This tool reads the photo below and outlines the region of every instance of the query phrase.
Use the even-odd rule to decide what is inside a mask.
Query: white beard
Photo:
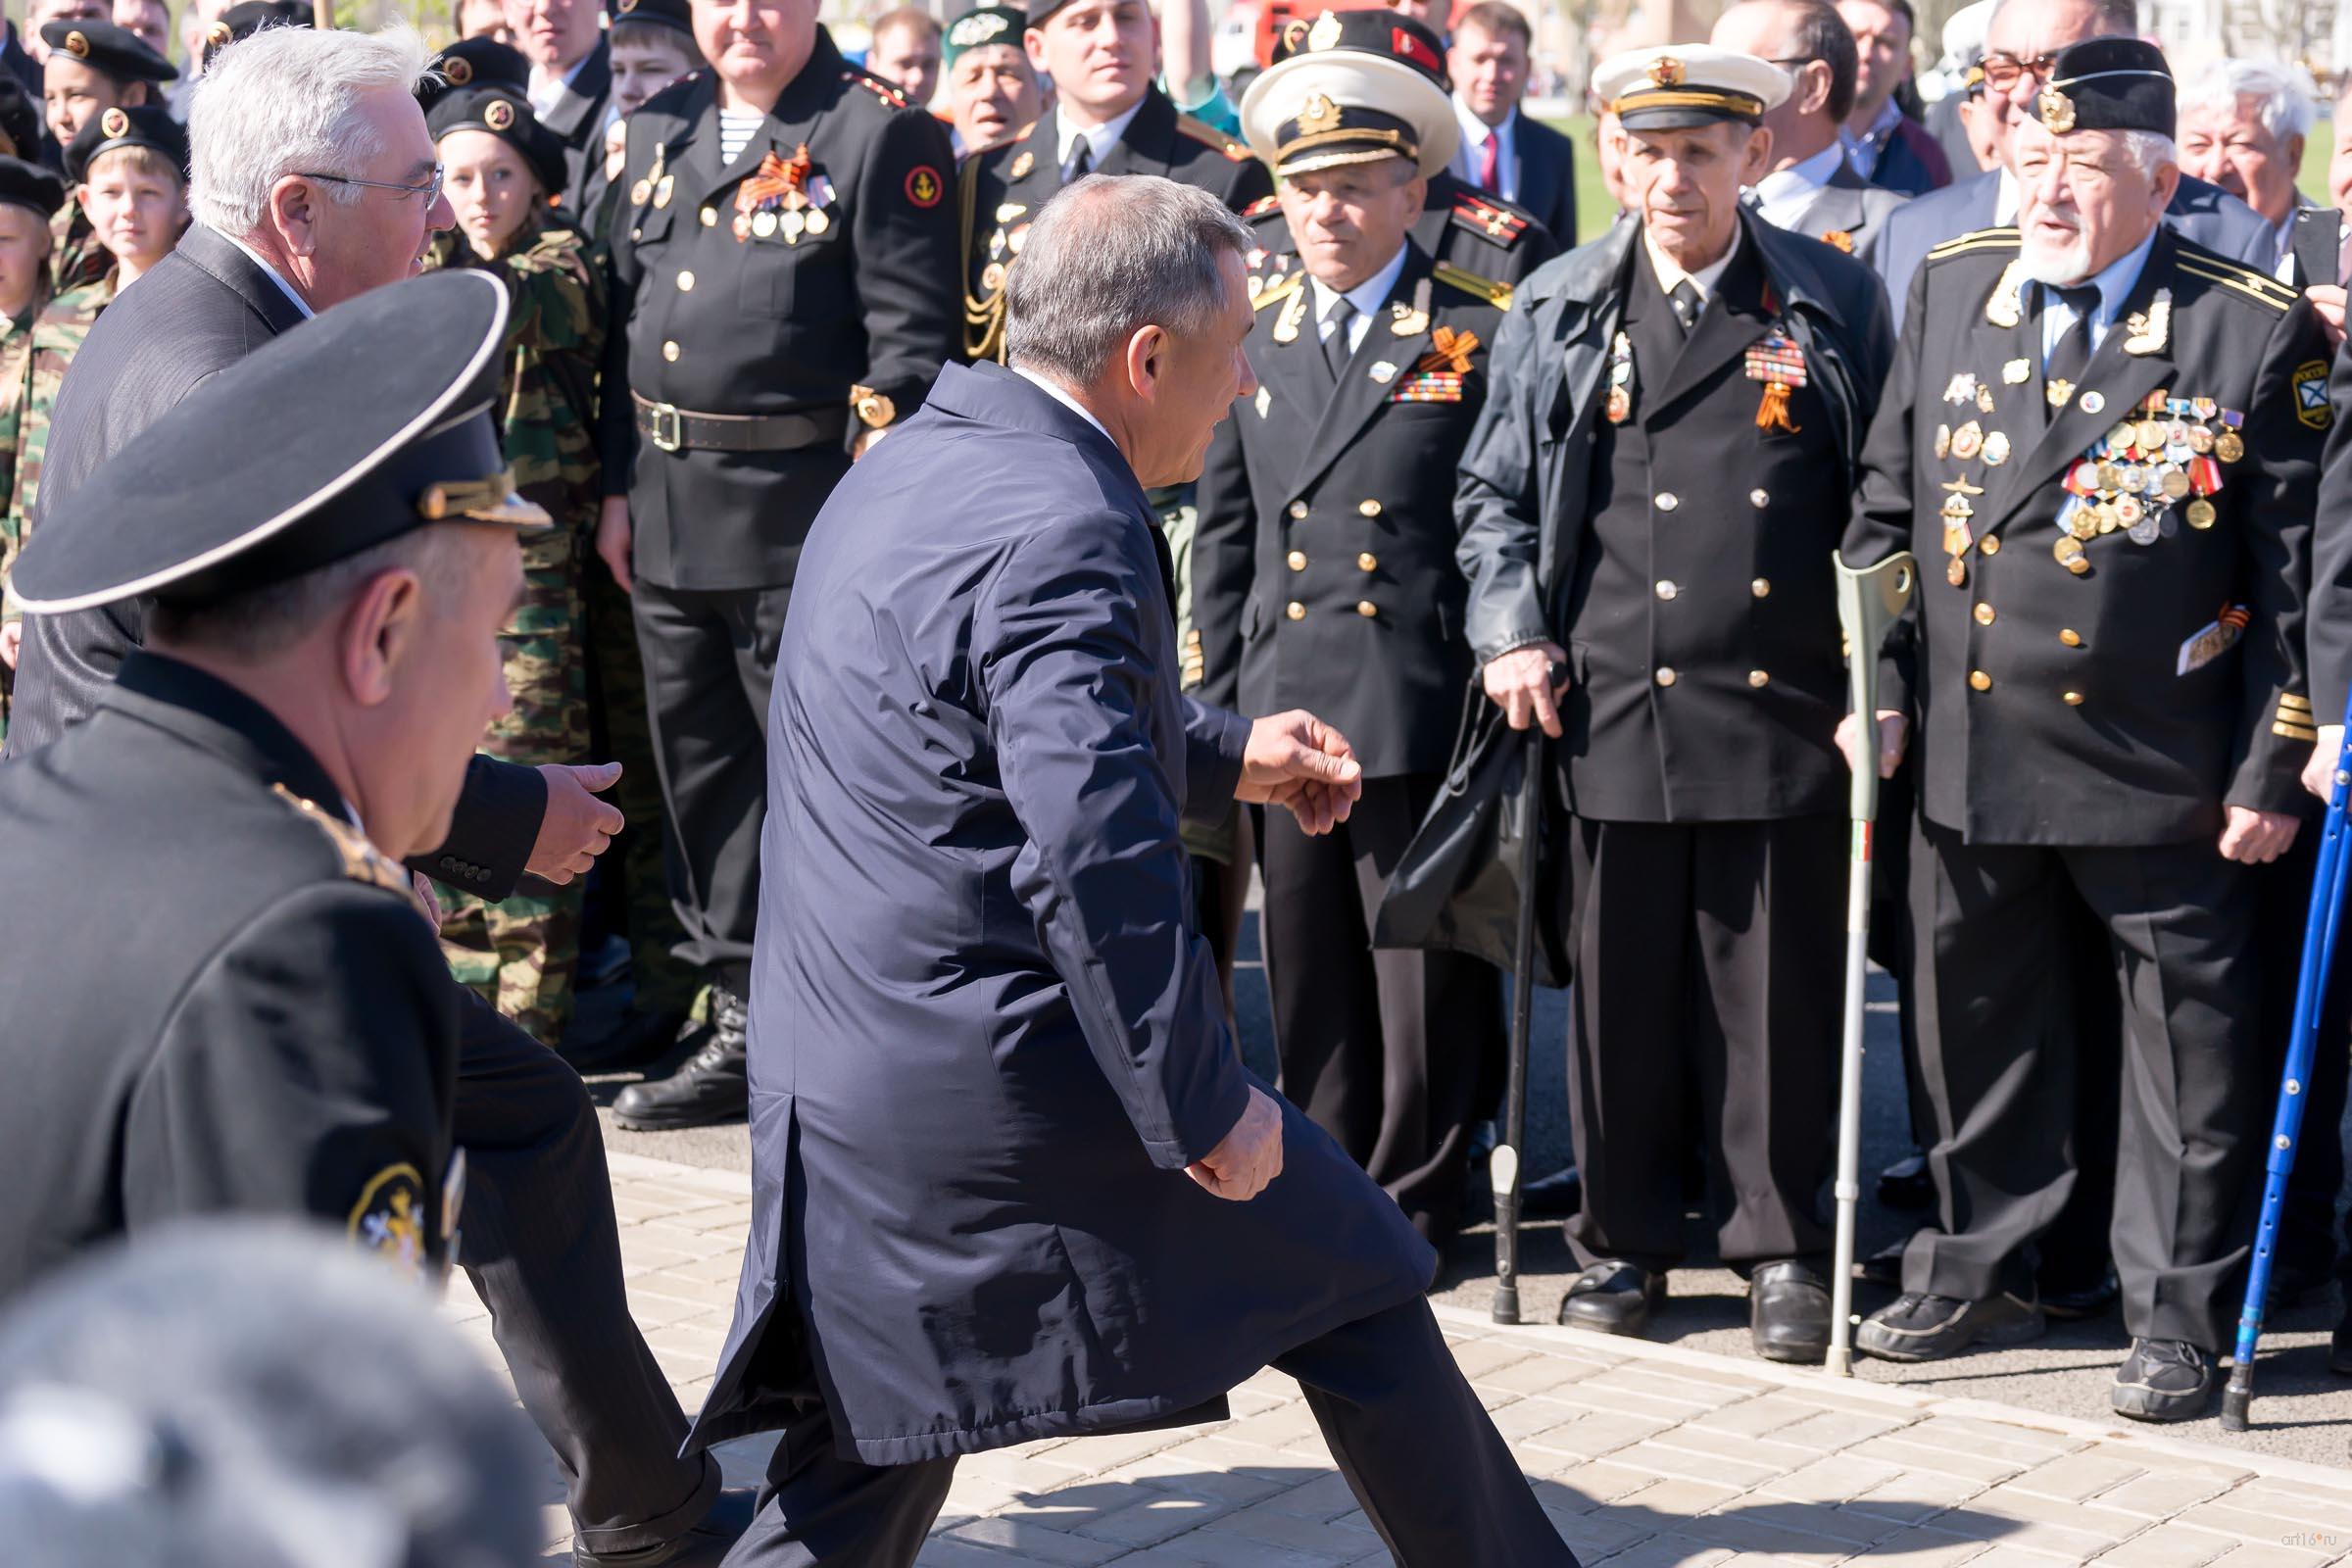
[[[2021,260],[2026,275],[2037,282],[2054,287],[2072,286],[2085,281],[2094,271],[2091,249],[2086,237],[2079,236],[2064,246],[2054,248],[2029,237],[2021,245]]]

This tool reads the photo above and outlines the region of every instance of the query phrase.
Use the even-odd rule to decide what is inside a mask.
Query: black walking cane
[[[1491,1155],[1490,1170],[1496,1219],[1496,1284],[1492,1306],[1493,1322],[1519,1324],[1518,1233],[1521,1200],[1521,1151],[1524,1142],[1529,1052],[1535,985],[1535,939],[1541,844],[1542,795],[1546,735],[1539,724],[1530,724],[1519,802],[1521,840],[1518,896],[1513,951],[1513,1007],[1507,1049],[1503,1135]]]
[[[2295,1160],[2302,1119],[2352,857],[2346,853],[2347,799],[2352,797],[2352,701],[2347,702],[2345,741],[2336,758],[2304,937],[2291,1034],[2266,1164],[2266,1186],[2247,1287],[2221,1414],[2224,1431],[2248,1431],[2254,1368],[2287,1184]]]

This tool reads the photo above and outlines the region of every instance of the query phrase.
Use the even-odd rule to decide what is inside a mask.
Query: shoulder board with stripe
[[[846,69],[843,79],[870,90],[887,105],[893,108],[906,108],[909,100],[896,88],[865,73],[855,69]]]
[[[1509,309],[1514,293],[1513,285],[1481,276],[1441,261],[1432,268],[1434,280],[1483,300],[1499,309]]]
[[[1927,259],[1934,260],[1967,252],[1991,249],[2016,248],[2021,242],[2021,231],[2015,225],[1983,229],[1960,235],[1931,248],[1927,253]]]
[[[1518,214],[1492,204],[1469,192],[1456,197],[1451,213],[1452,220],[1506,249],[1515,244],[1529,226],[1529,220]]]
[[[2298,293],[2268,274],[2215,257],[2180,254],[2176,260],[2177,269],[2187,274],[2233,290],[2270,306],[2283,315],[2301,297]]]
[[[280,784],[271,785],[272,793],[324,835],[338,853],[342,873],[347,879],[375,886],[413,900],[416,895],[407,873],[384,857],[351,823],[328,812]]]
[[[1254,298],[1253,306],[1254,310],[1262,310],[1297,293],[1302,284],[1304,273],[1292,273],[1265,286]]]
[[[1179,132],[1219,152],[1229,160],[1238,163],[1248,162],[1254,156],[1247,146],[1196,117],[1179,114],[1175,125]]]
[[[1245,220],[1255,220],[1279,209],[1279,197],[1272,195],[1268,195],[1253,202],[1244,209],[1240,215]]]

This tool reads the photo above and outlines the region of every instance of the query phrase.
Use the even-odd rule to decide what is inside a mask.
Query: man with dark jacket
[[[1750,1277],[1752,1338],[1760,1354],[1786,1361],[1821,1360],[1828,1339],[1827,1237],[1814,1202],[1830,1157],[1845,786],[1832,738],[1845,700],[1830,560],[1840,524],[1818,504],[1848,485],[1890,352],[1883,296],[1866,269],[1831,246],[1758,222],[1739,203],[1771,156],[1761,118],[1789,92],[1788,74],[1759,58],[1693,45],[1642,51],[1608,62],[1595,84],[1629,134],[1625,172],[1638,219],[1541,270],[1518,293],[1492,359],[1493,387],[1461,466],[1459,564],[1469,579],[1467,633],[1488,692],[1517,729],[1539,722],[1563,766],[1577,998],[1570,1043],[1570,1109],[1585,1200],[1567,1234],[1580,1268],[1561,1320],[1616,1334],[1641,1332],[1682,1254],[1683,1115],[1693,1087],[1734,1205],[1718,1224],[1722,1258]]]
[[[1457,176],[1485,195],[1515,203],[1547,230],[1560,248],[1575,244],[1577,219],[1573,143],[1566,135],[1525,113],[1522,103],[1529,81],[1533,30],[1525,13],[1502,0],[1484,0],[1455,15],[1445,70],[1451,78],[1452,107],[1462,137],[1451,168]]]
[[[1997,127],[2003,167],[1919,198],[1888,218],[1865,257],[1886,284],[1897,331],[1902,327],[1913,278],[1929,251],[1959,235],[2015,222],[2020,205],[2012,145],[2016,128],[2031,120],[2037,89],[2046,81],[2050,59],[2062,48],[2094,38],[2135,35],[2137,9],[2132,0],[2003,0],[1991,20],[1984,61],[1984,100],[1982,109]],[[2278,246],[2274,228],[2245,204],[2217,187],[2181,176],[2166,212],[2167,225],[2204,248],[2268,271],[2277,264]]]
[[[219,52],[205,75],[191,114],[196,220],[177,249],[97,320],[60,389],[35,528],[193,389],[257,348],[342,301],[407,275],[433,228],[451,225],[424,119],[411,93],[425,58],[412,38],[273,27]],[[746,1494],[719,1494],[717,1466],[676,1457],[685,1419],[627,1310],[600,1128],[579,1077],[559,1057],[448,978],[459,999],[461,1032],[455,1110],[456,1142],[468,1150],[465,1262],[488,1305],[522,1399],[553,1446],[567,1480],[582,1565],[627,1553],[626,1562],[671,1568],[714,1562],[749,1511]],[[475,763],[449,842],[410,861],[412,867],[487,898],[504,898],[527,869],[559,881],[586,871],[619,821],[579,780],[611,771]],[[93,611],[28,617],[11,746],[53,739],[108,699],[116,669],[142,640],[145,615],[129,600]],[[329,71],[349,95],[341,117],[361,150],[319,169],[281,122],[303,84]],[[227,150],[277,149],[259,167],[231,160]],[[358,189],[348,204],[332,193],[337,184]]]

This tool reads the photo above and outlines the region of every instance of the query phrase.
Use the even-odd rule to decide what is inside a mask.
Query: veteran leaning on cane
[[[1917,1362],[2040,1333],[2034,1253],[2076,1184],[2069,1147],[2078,1096],[2123,1097],[2112,1242],[2131,1348],[2111,1394],[2119,1414],[2165,1421],[2203,1413],[2244,1263],[2261,1167],[2251,883],[2243,863],[2274,859],[2295,837],[2298,772],[2315,739],[2301,646],[2318,461],[2329,414],[2327,346],[2310,305],[2268,275],[2189,242],[2161,221],[2176,182],[2173,83],[2158,50],[2132,39],[2097,39],[2059,51],[2032,121],[2015,135],[2022,225],[1952,238],[1922,264],[1843,551],[1857,567],[1907,548],[1931,564],[1913,610],[1919,654],[1914,706],[1921,798],[1911,865],[1919,1041],[1941,1227],[1912,1238],[1899,1299],[1862,1325],[1856,1344],[1872,1354]],[[2119,987],[2125,1062],[2122,1085],[2078,1071],[2074,987]],[[2111,969],[2052,960],[2086,918],[2105,930]],[[1900,711],[1882,719],[1891,751],[1901,749]]]
[[[1828,244],[1774,227],[1741,207],[1739,190],[1769,167],[1772,137],[1758,121],[1790,90],[1787,74],[1759,58],[1695,44],[1618,56],[1594,79],[1628,133],[1624,177],[1640,218],[1537,272],[1520,290],[1494,356],[1494,389],[1462,464],[1460,565],[1470,579],[1468,632],[1492,700],[1556,738],[1573,823],[1568,856],[1578,998],[1570,1028],[1570,1105],[1585,1200],[1567,1231],[1580,1267],[1561,1320],[1610,1333],[1641,1333],[1682,1252],[1685,1085],[1694,1085],[1730,1203],[1717,1228],[1722,1257],[1749,1278],[1753,1344],[1774,1360],[1820,1360],[1828,1344],[1827,1250],[1814,1196],[1828,1174],[1846,789],[1832,738],[1845,700],[1831,560],[1841,518],[1820,499],[1846,493],[1891,349],[1882,290],[1864,266]]]

